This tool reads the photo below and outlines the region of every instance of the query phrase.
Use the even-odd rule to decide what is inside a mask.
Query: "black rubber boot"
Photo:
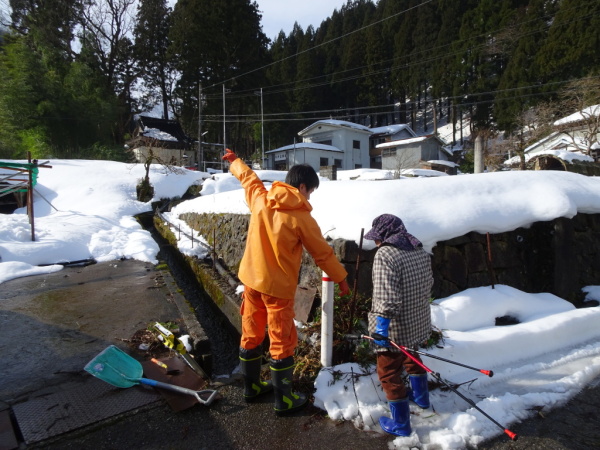
[[[241,370],[244,377],[244,388],[245,386],[244,397],[246,402],[251,402],[261,395],[272,391],[273,387],[271,381],[261,381],[260,378],[262,355],[262,349],[260,346],[254,349],[247,350],[240,347],[239,352],[239,356],[241,364]]]
[[[307,398],[304,394],[292,392],[292,384],[294,364],[294,358],[291,356],[282,360],[271,360],[271,371],[273,386],[275,394],[275,411],[277,415],[281,415],[294,412],[299,410],[306,406],[307,402]]]

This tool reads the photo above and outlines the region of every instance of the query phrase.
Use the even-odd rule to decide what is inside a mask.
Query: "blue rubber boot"
[[[272,391],[273,387],[271,381],[261,381],[260,378],[262,355],[262,351],[261,347],[249,350],[244,349],[240,347],[239,352],[239,356],[241,364],[241,370],[244,377],[244,398],[246,402],[251,402],[261,395]]]
[[[426,409],[430,407],[430,404],[428,388],[428,380],[426,372],[425,374],[409,375],[409,377],[411,388],[407,390],[409,400],[413,402],[423,409]]]
[[[406,437],[410,436],[412,432],[410,422],[410,413],[408,399],[397,400],[388,402],[391,413],[391,419],[387,417],[380,417],[379,422],[382,429],[388,433],[397,436]]]

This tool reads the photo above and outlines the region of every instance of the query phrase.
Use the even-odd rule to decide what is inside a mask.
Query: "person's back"
[[[231,163],[230,170],[241,182],[251,214],[244,255],[237,275],[244,284],[242,307],[242,334],[240,346],[240,360],[245,383],[245,399],[250,402],[271,390],[275,391],[275,410],[277,414],[292,412],[306,405],[307,399],[305,395],[293,392],[291,383],[294,366],[294,352],[297,345],[297,333],[294,321],[294,299],[304,247],[311,254],[318,266],[340,285],[341,296],[350,293],[346,280],[347,272],[334,255],[333,250],[323,238],[319,227],[310,213],[312,209],[308,201],[312,192],[318,187],[319,179],[312,167],[304,165],[291,167],[284,183],[276,181],[268,191],[258,176],[229,149],[223,158]],[[260,370],[265,329],[269,329],[272,383],[261,381]]]
[[[370,324],[381,313],[388,310],[396,309],[397,313],[393,328],[393,339],[398,345],[411,346],[425,342],[431,333],[431,318],[430,307],[431,291],[433,284],[433,275],[431,265],[431,257],[421,246],[411,250],[403,250],[390,245],[381,245],[377,251],[378,267],[386,267],[385,271],[374,269],[373,274],[373,298],[378,299],[373,304],[373,308],[370,316]],[[389,280],[393,280],[393,288],[389,289],[390,285]]]
[[[383,430],[397,436],[407,436],[411,435],[409,400],[425,409],[430,407],[426,372],[419,364],[420,360],[418,354],[413,357],[406,356],[395,348],[390,348],[390,340],[401,346],[414,346],[425,342],[431,333],[430,296],[433,280],[430,256],[423,250],[421,242],[407,231],[401,219],[391,214],[382,214],[374,219],[372,229],[364,235],[365,239],[374,241],[378,248],[373,261],[373,286],[372,307],[368,317],[370,330],[377,346],[377,373],[390,407],[391,418],[382,416],[379,421]],[[402,377],[403,370],[407,371],[411,388],[407,390]]]
[[[294,166],[288,173],[286,180],[300,186],[274,181],[268,192],[262,182],[251,169],[238,159],[231,164],[230,170],[241,182],[246,192],[246,198],[251,214],[245,251],[239,269],[238,276],[244,284],[260,292],[280,298],[294,298],[304,247],[311,254],[316,264],[335,280],[344,280],[347,274],[345,270],[337,260],[331,247],[322,237],[320,228],[310,213],[313,209],[308,201],[310,194],[318,185],[318,177],[310,166]],[[314,177],[310,176],[311,170]]]

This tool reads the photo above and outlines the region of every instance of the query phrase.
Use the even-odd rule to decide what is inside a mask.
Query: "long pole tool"
[[[361,335],[362,338],[375,341],[376,340],[388,341],[393,346],[402,352],[411,359],[428,373],[435,377],[443,385],[450,389],[473,407],[492,422],[503,430],[503,432],[509,436],[511,440],[515,441],[519,438],[517,434],[509,430],[494,419],[477,406],[473,401],[462,394],[456,389],[440,377],[440,375],[434,372],[426,366],[408,351],[403,347],[386,337],[373,332],[371,336],[365,335]]]
[[[398,346],[405,350],[425,356],[443,361],[452,364],[470,369],[479,372],[488,376],[492,378],[494,374],[492,370],[481,369],[464,364],[451,360],[435,355],[414,349],[409,348],[404,346]],[[346,339],[360,339],[365,336],[353,335],[346,335]]]
[[[352,299],[350,305],[350,311],[348,325],[348,331],[352,333],[353,326],[354,316],[356,301],[358,285],[358,279],[360,264],[360,256],[362,249],[363,244],[363,240],[364,228],[361,228],[360,238],[359,245],[357,253],[356,267],[355,268],[353,290],[352,295]]]

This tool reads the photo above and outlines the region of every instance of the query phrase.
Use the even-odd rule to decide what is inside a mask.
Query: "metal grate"
[[[26,402],[14,405],[13,409],[17,422],[26,444],[37,442],[83,427],[160,400],[160,395],[152,390],[137,386],[126,389],[117,388],[91,377],[83,385],[70,389],[32,399]]]

